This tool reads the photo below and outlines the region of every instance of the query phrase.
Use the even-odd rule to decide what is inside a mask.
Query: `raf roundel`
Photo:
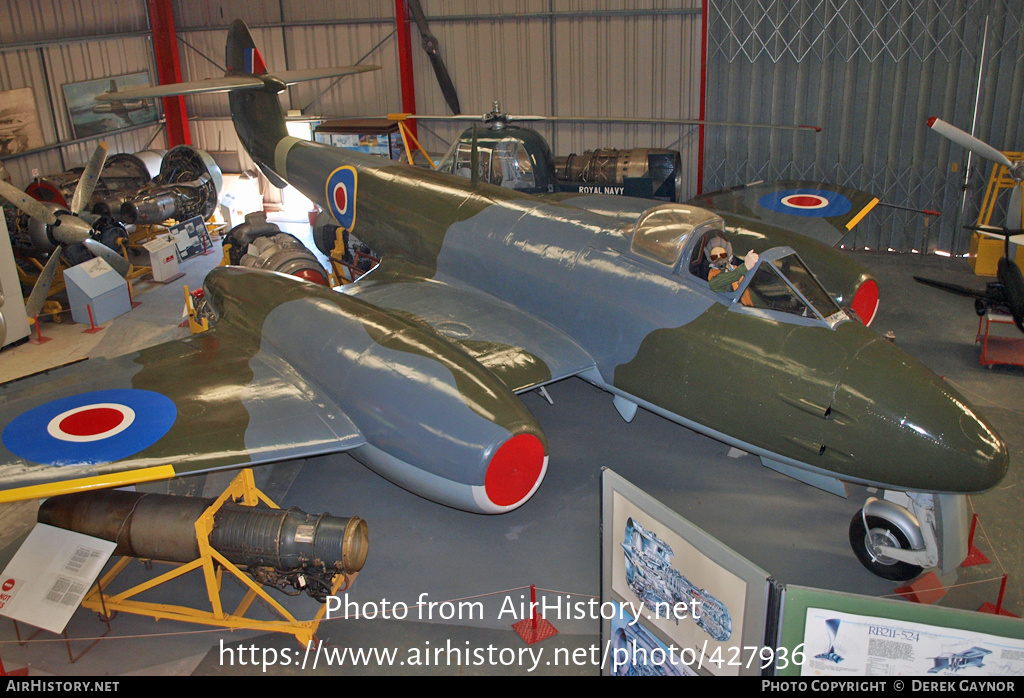
[[[337,222],[346,230],[351,231],[354,226],[355,221],[357,190],[357,174],[355,168],[347,165],[334,170],[328,178],[326,184],[325,196],[330,212]]]
[[[808,217],[825,218],[845,215],[852,209],[853,205],[850,199],[840,193],[819,189],[803,188],[775,192],[762,197],[758,200],[759,206],[774,212]]]
[[[164,395],[147,390],[121,389],[94,391],[52,401],[21,414],[9,423],[2,433],[3,444],[11,452],[29,461],[56,466],[89,465],[107,463],[132,456],[154,444],[168,432],[176,420],[177,410],[173,402]]]

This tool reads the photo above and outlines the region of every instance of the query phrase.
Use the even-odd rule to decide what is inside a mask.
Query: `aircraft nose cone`
[[[983,491],[995,486],[1007,472],[1009,458],[1006,446],[990,423],[955,390],[927,368],[888,341],[879,339],[865,347],[846,367],[834,403],[835,417],[848,431],[843,437],[846,452],[864,466],[867,479],[910,490],[969,493]]]

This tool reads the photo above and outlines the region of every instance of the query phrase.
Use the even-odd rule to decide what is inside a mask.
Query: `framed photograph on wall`
[[[28,87],[0,92],[0,158],[43,147],[44,143],[32,89]]]
[[[153,82],[148,72],[137,73],[62,85],[74,137],[79,138],[93,137],[115,130],[156,122],[160,116],[153,99],[130,99],[98,103],[94,98],[103,93],[150,86]]]

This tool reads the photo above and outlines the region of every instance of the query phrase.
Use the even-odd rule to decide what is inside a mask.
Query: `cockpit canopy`
[[[724,220],[718,215],[708,210],[682,204],[670,203],[654,207],[641,214],[634,226],[631,244],[631,253],[649,259],[671,270],[676,270],[688,241],[693,236],[703,237],[707,232],[716,231],[724,233],[725,227]]]
[[[478,176],[479,181],[529,193],[549,192],[554,190],[554,180],[553,159],[546,141],[534,130],[507,124],[503,128],[496,130],[487,129],[478,131],[474,137],[474,129],[467,129],[452,146],[438,164],[437,170],[468,178],[472,177],[473,142],[476,141]]]
[[[755,266],[753,275],[745,287],[741,285],[737,292],[738,296],[748,300],[744,302],[752,307],[787,313],[807,318],[818,317],[832,326],[847,317],[800,258],[790,247],[780,247],[762,253],[759,263]]]

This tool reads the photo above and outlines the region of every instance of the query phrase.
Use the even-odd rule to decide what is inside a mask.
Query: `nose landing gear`
[[[868,498],[862,510],[852,518],[849,529],[849,539],[856,557],[871,572],[883,578],[895,581],[907,581],[920,575],[925,569],[938,567],[942,573],[952,572],[967,556],[967,538],[968,530],[966,497],[962,495],[934,494],[886,490],[883,499]]]

